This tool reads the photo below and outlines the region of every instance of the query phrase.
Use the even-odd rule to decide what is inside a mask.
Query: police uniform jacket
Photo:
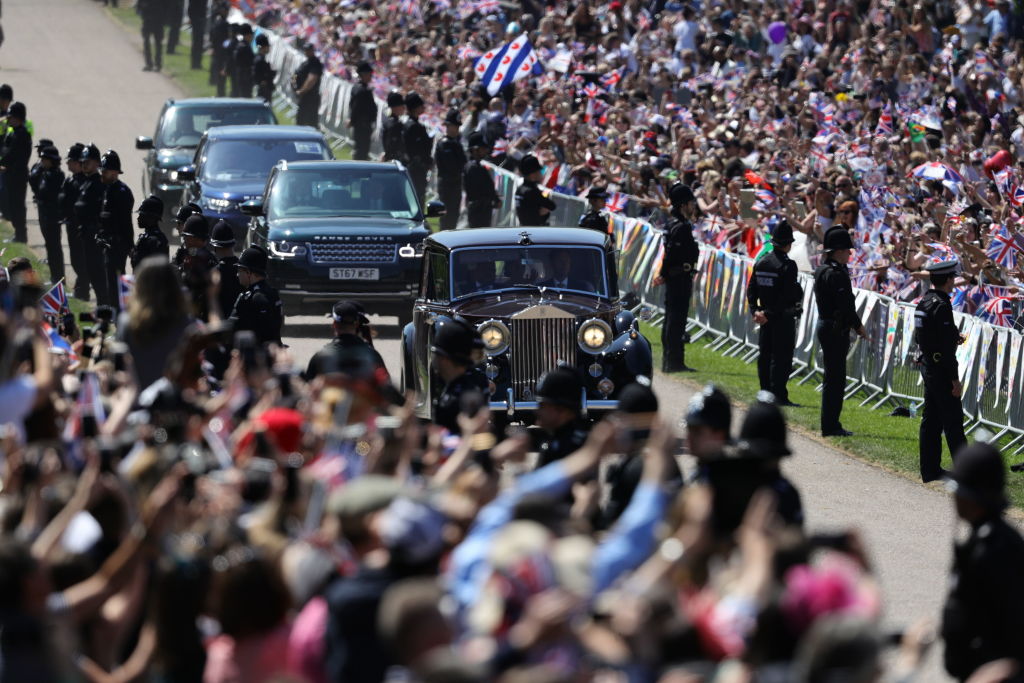
[[[133,270],[146,258],[157,255],[161,255],[166,258],[169,256],[169,245],[168,238],[158,226],[143,232],[139,237],[132,251],[130,260]]]
[[[482,164],[480,160],[471,160],[464,166],[463,175],[463,182],[467,203],[486,201],[493,206],[499,201],[492,177],[488,171]]]
[[[234,331],[248,330],[252,331],[260,343],[281,342],[280,334],[283,320],[283,308],[278,291],[269,285],[264,279],[255,283],[239,295],[230,317],[234,321]]]
[[[211,24],[209,34],[210,41],[212,49],[215,53],[223,54],[227,47],[230,31],[230,27],[225,17],[219,14]]]
[[[77,226],[77,222],[75,218],[75,205],[77,201],[81,185],[84,181],[85,177],[83,173],[79,172],[65,178],[61,186],[58,198],[62,220],[70,227]]]
[[[437,167],[437,171],[440,182],[461,184],[463,170],[467,162],[467,157],[461,141],[458,137],[446,136],[438,142],[435,152],[435,159]]]
[[[468,391],[478,391],[485,396],[485,401],[489,397],[488,382],[486,376],[476,367],[470,369],[446,385],[444,389],[434,402],[434,423],[446,428],[450,433],[459,434],[460,430],[457,419],[461,409],[461,396]]]
[[[952,380],[959,378],[956,351],[959,341],[959,331],[954,319],[950,295],[932,288],[918,304],[915,311],[915,339],[922,354],[921,359],[925,366],[941,373]]]
[[[404,137],[404,130],[401,120],[397,117],[391,114],[385,121],[382,128],[382,134],[383,158],[386,161],[397,160],[404,162],[406,161],[406,155]]]
[[[98,236],[101,241],[127,254],[133,242],[134,233],[132,212],[134,207],[134,198],[131,191],[126,184],[118,180],[105,186],[105,190],[100,215],[100,228]]]
[[[322,76],[324,71],[323,64],[315,55],[306,59],[300,66],[293,75],[293,84],[296,91],[303,86],[309,75]],[[313,88],[299,99],[304,102],[309,103],[319,101],[320,95],[320,88],[318,86]]]
[[[220,281],[218,299],[221,315],[229,315],[238,297],[242,292],[242,288],[237,276],[237,269],[238,257],[233,255],[220,259],[216,267],[220,274]]]
[[[38,163],[32,170],[29,179],[34,195],[34,199],[40,210],[51,216],[59,215],[60,205],[60,194],[66,175],[58,168],[43,169]]]
[[[751,314],[763,310],[770,318],[774,315],[783,315],[798,316],[801,312],[803,292],[798,282],[798,270],[795,262],[782,252],[772,251],[756,262],[747,289],[747,300]]]
[[[544,434],[537,447],[538,453],[537,468],[541,467],[564,458],[579,449],[586,441],[588,433],[588,425],[580,420],[572,420],[551,434]]]
[[[255,54],[252,49],[251,43],[244,41],[238,41],[237,45],[235,46],[233,60],[234,67],[239,76],[252,77],[255,60]]]
[[[608,218],[599,211],[591,210],[584,214],[579,221],[579,227],[593,229],[606,234],[608,230]]]
[[[100,214],[103,207],[106,188],[98,172],[83,177],[74,207],[75,220],[81,231],[82,237],[95,237],[98,233],[100,221]]]
[[[997,659],[1019,657],[1024,643],[1024,573],[1024,541],[1019,533],[1001,517],[995,517],[974,527],[967,541],[955,548],[950,591],[943,610],[942,635],[945,642],[945,663],[947,672],[963,681],[980,666]]]
[[[857,313],[854,295],[848,269],[843,265],[829,259],[816,269],[814,275],[814,290],[819,318],[839,331],[861,328],[861,322]]]
[[[265,55],[257,54],[254,59],[252,66],[252,78],[253,82],[257,87],[259,95],[265,94],[269,97],[272,92],[274,81],[276,77],[276,72],[271,68],[270,64]]]
[[[664,256],[660,275],[664,278],[668,278],[687,274],[692,275],[696,268],[699,258],[699,247],[693,235],[693,227],[690,221],[679,216],[675,216],[667,225],[664,232]]]
[[[376,124],[378,110],[373,91],[369,86],[359,82],[353,87],[350,98],[350,116],[354,127],[372,130]]]
[[[342,334],[336,336],[311,358],[304,375],[304,379],[308,382],[320,375],[330,371],[333,367],[344,367],[347,359],[354,357],[358,359],[369,356],[377,368],[386,368],[383,360],[379,353],[362,338],[354,334]]]
[[[526,181],[516,190],[516,209],[520,225],[525,226],[546,226],[551,213],[541,216],[540,209],[545,208],[552,212],[556,207],[555,202],[542,191],[536,182]]]
[[[425,126],[417,120],[409,119],[404,126],[403,135],[404,147],[408,166],[422,169],[429,169],[432,165],[432,140]]]
[[[5,176],[9,181],[14,180],[27,181],[32,150],[32,137],[25,125],[12,128],[9,126],[0,146],[0,166],[6,167]]]

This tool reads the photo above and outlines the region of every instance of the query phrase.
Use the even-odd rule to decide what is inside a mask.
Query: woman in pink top
[[[211,599],[210,614],[220,622],[221,634],[207,642],[207,659],[203,683],[258,683],[287,673],[287,652],[289,629],[286,619],[290,601],[288,592],[276,566],[248,546],[234,548],[213,560],[214,573]]]

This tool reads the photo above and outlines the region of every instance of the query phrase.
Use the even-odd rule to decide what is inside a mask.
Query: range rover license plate
[[[379,280],[379,269],[375,268],[330,268],[329,273],[330,280]]]

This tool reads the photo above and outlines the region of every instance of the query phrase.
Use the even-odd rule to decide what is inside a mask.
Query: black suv
[[[387,163],[340,161],[277,162],[269,177],[263,197],[240,205],[242,212],[251,216],[247,242],[267,248],[270,258],[268,277],[289,307],[322,308],[341,298],[353,298],[367,303],[374,313],[397,315],[403,325],[412,318],[412,305],[417,293],[425,237],[430,233],[423,219],[444,214],[443,203],[431,202],[424,213],[405,168],[397,162]]]
[[[273,124],[277,121],[271,107],[262,100],[235,98],[192,98],[166,101],[159,117],[153,138],[141,136],[136,139],[136,148],[147,151],[142,187],[144,195],[154,194],[163,200],[168,217],[179,204],[184,186],[174,175],[179,168],[192,162],[194,154],[202,136],[208,129],[217,126],[238,125]]]

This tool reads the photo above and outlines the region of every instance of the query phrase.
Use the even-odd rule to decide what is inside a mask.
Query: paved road
[[[96,0],[8,0],[4,20],[7,41],[0,52],[0,79],[13,85],[17,97],[26,102],[39,135],[55,139],[62,151],[74,140],[94,141],[103,149],[111,147],[121,152],[126,168],[126,180],[139,196],[142,161],[132,146],[136,135],[150,134],[164,99],[182,95],[176,86],[162,75],[142,72],[138,39],[108,19]],[[810,528],[819,530],[853,526],[862,530],[878,570],[884,591],[888,626],[898,629],[920,615],[937,616],[943,595],[955,522],[947,495],[850,458],[811,438],[793,435],[794,455],[784,466],[803,493]],[[328,336],[327,320],[314,317],[290,317],[285,334],[298,363],[304,363]],[[673,420],[679,419],[692,393],[692,388],[660,376],[654,382],[662,404]],[[398,375],[398,331],[392,320],[380,320],[378,345],[393,375]],[[943,680],[936,651],[932,652],[924,681]],[[30,233],[33,245],[43,245],[37,228]]]

